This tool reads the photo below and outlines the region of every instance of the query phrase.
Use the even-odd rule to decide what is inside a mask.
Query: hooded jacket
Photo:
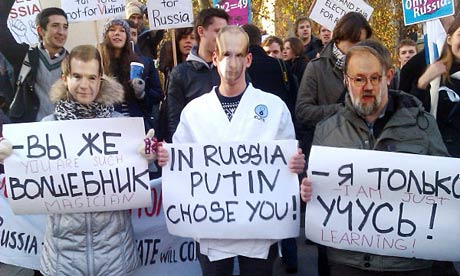
[[[115,211],[59,214],[50,214],[47,219],[44,242],[41,260],[41,274],[48,276],[86,276],[129,275],[135,270],[139,263],[134,237],[130,213],[126,210]],[[122,85],[111,78],[104,75],[99,95],[94,101],[110,105],[122,102],[124,93]],[[66,99],[68,91],[63,81],[59,80],[51,87],[50,96],[53,103],[62,99]],[[45,117],[42,121],[50,121],[57,120],[55,114]],[[111,117],[120,117],[121,114],[114,112]]]
[[[169,77],[169,83],[166,100],[167,108],[167,129],[166,140],[170,142],[179,122],[181,112],[186,105],[192,100],[212,90],[213,86],[218,86],[220,83],[220,78],[216,68],[205,61],[197,55],[198,47],[193,47],[185,62],[181,63],[172,70]]]
[[[346,97],[345,108],[319,123],[316,128],[313,141],[314,145],[373,150],[440,156],[448,156],[447,150],[443,142],[434,117],[424,111],[421,102],[414,97],[403,92],[388,90],[388,102],[384,117],[377,120],[372,128],[355,112],[349,96]],[[330,263],[342,264],[365,270],[384,271],[405,271],[421,269],[431,267],[432,262],[413,258],[404,258],[343,250],[327,247],[328,259]],[[384,125],[380,126],[379,135],[374,135],[376,127],[380,120],[384,120]]]

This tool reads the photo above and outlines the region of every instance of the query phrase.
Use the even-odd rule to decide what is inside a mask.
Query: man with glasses
[[[389,90],[388,86],[393,76],[390,54],[381,42],[373,41],[365,41],[349,49],[345,61],[343,71],[347,94],[345,98],[345,108],[323,121],[317,124],[313,140],[314,145],[408,153],[441,156],[447,156],[447,151],[444,145],[434,117],[424,111],[421,102],[411,95],[399,91]],[[405,258],[342,250],[328,247],[327,251],[330,276],[338,275],[342,276],[353,275],[401,275],[432,276],[432,261],[410,258]],[[300,194],[306,193],[308,181],[303,181]]]

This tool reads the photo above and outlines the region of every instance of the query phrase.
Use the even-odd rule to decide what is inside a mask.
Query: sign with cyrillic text
[[[109,118],[101,119],[72,120],[5,125],[3,134],[13,143],[13,154],[5,160],[6,185],[12,209],[18,214],[87,212],[94,211],[118,210],[144,207],[151,204],[147,162],[137,151],[138,146],[142,143],[145,135],[144,126],[142,118]]]
[[[196,243],[192,240],[170,235],[166,228],[162,207],[162,196],[161,181],[156,180],[150,181],[151,197],[151,206],[130,210],[131,214],[136,245],[140,259],[140,265],[135,271],[133,276],[163,275],[174,276],[195,276],[202,275],[196,253]],[[8,202],[5,187],[0,177],[0,258],[0,262],[36,270],[40,270],[40,263],[45,233],[46,215],[15,215],[12,211]]]
[[[406,26],[448,16],[454,14],[454,1],[450,0],[402,0],[404,23]]]
[[[106,18],[111,18],[118,17],[125,18],[125,6],[126,8],[125,0],[61,0],[61,8],[66,12],[69,22],[88,21],[96,20]]]
[[[149,21],[150,30],[191,27],[193,26],[193,9],[191,0],[147,0],[147,6]]]
[[[337,23],[343,15],[349,12],[360,12],[369,22],[373,9],[371,6],[364,1],[360,0],[345,1],[341,0],[316,0],[316,1],[311,11],[310,16],[311,19],[332,31]]]
[[[285,140],[284,141],[227,143],[217,144],[164,144],[169,153],[169,162],[163,169],[163,186],[164,200],[163,205],[168,229],[171,234],[185,237],[206,238],[244,239],[279,239],[298,236],[300,207],[299,202],[299,187],[297,175],[289,171],[288,164],[289,160],[297,152],[297,140]]]
[[[313,146],[310,156],[308,175],[313,184],[313,198],[307,205],[305,229],[307,238],[320,244],[341,249],[384,255],[433,260],[460,261],[460,241],[456,238],[460,230],[460,194],[460,159],[453,158],[363,150]]]

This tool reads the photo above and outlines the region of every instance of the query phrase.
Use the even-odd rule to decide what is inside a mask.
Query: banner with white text
[[[349,12],[359,12],[369,21],[374,8],[362,0],[343,1],[341,0],[317,0],[311,10],[310,18],[319,24],[324,26],[328,29],[332,31],[337,23],[343,15]]]
[[[305,229],[307,238],[320,244],[341,249],[384,255],[435,260],[460,261],[460,242],[457,238],[460,232],[460,159],[453,158],[375,151],[313,146],[310,157],[308,174],[313,184],[313,199],[307,204]]]
[[[448,0],[402,0],[402,4],[404,21],[404,25],[410,25],[428,21],[448,16],[454,14],[454,1]]]
[[[112,18],[116,17],[125,18],[125,9],[126,7],[125,0],[61,0],[61,8],[66,12],[69,22],[90,21],[97,20],[105,18]]]
[[[13,143],[13,154],[5,160],[6,182],[10,203],[16,214],[85,212],[129,209],[144,207],[151,203],[147,162],[138,152],[137,148],[142,143],[145,132],[142,118],[124,118],[117,118],[55,121],[17,124],[9,124],[4,126],[4,136]]]
[[[176,28],[193,27],[193,8],[191,0],[147,0],[147,9],[149,21],[149,26],[151,30],[168,29]]]
[[[288,167],[289,160],[297,152],[297,140],[282,140],[266,142],[239,142],[215,144],[164,144],[169,153],[169,162],[163,169],[164,211],[169,232],[174,235],[199,238],[252,239],[280,239],[298,236],[300,224],[299,187],[298,176],[290,171]]]
[[[169,276],[181,276],[186,275],[195,276],[202,275],[195,250],[196,243],[192,240],[176,237],[169,234],[166,228],[162,205],[162,190],[160,181],[154,181],[150,182],[151,190],[151,207],[140,208],[131,210],[134,231],[138,252],[142,265],[135,271],[134,276],[160,275]],[[46,215],[15,215],[12,211],[6,198],[6,191],[4,185],[0,183],[0,262],[25,267],[36,270],[40,270],[40,257],[45,229]]]

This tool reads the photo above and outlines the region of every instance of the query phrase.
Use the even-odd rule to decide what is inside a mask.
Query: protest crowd
[[[157,275],[154,271],[143,273],[160,262],[154,259],[160,240],[138,238],[134,219],[143,209],[113,207],[122,201],[129,201],[123,193],[141,190],[152,191],[156,216],[162,211],[170,234],[187,238],[176,252],[171,247],[161,258],[179,259],[198,269],[158,275],[253,276],[274,276],[274,263],[279,259],[286,274],[296,275],[305,264],[299,260],[298,238],[301,219],[307,233],[301,240],[317,249],[317,275],[397,275],[459,275],[456,269],[460,254],[438,248],[455,248],[460,216],[454,205],[460,196],[455,187],[460,175],[455,169],[460,153],[460,21],[458,1],[452,1],[453,13],[438,19],[446,39],[436,58],[430,62],[428,44],[422,49],[410,38],[400,37],[396,51],[398,66],[394,65],[390,52],[376,36],[366,16],[356,11],[345,12],[331,29],[303,15],[292,22],[294,36],[280,38],[251,23],[238,26],[232,24],[233,16],[221,8],[205,8],[195,14],[189,26],[169,30],[149,28],[149,16],[155,16],[155,24],[165,24],[166,19],[180,23],[187,21],[189,14],[181,13],[176,17],[162,17],[137,0],[127,0],[121,16],[106,18],[97,44],[65,48],[74,15],[60,7],[41,8],[31,26],[39,43],[18,43],[15,36],[27,27],[20,22],[7,20],[16,0],[2,0],[0,4],[0,147],[1,199],[34,201],[50,192],[56,199],[44,217],[38,243],[18,214],[0,212],[0,276],[32,276],[85,275],[92,276]],[[127,155],[115,154],[116,141],[122,134],[88,127],[84,130],[97,132],[96,136],[81,134],[88,144],[79,151],[78,157],[90,151],[113,157],[93,159],[92,170],[62,175],[63,185],[55,190],[52,176],[40,183],[21,179],[27,175],[9,175],[13,160],[19,165],[27,160],[17,160],[18,142],[8,130],[20,123],[29,142],[37,141],[28,152],[27,158],[48,157],[45,163],[27,162],[26,171],[32,174],[46,167],[78,168],[77,162],[52,163],[62,155],[68,160],[69,144],[64,138],[39,156],[38,135],[30,130],[57,123],[101,119],[106,126],[117,126],[122,118],[142,118],[141,136],[121,143],[134,145],[136,158],[147,165],[143,173],[137,165],[115,170],[115,165],[128,160]],[[27,257],[11,264],[5,256],[17,243],[37,260],[37,265],[28,264]],[[353,155],[365,150],[371,151],[376,160],[364,160],[370,167],[361,168]],[[424,159],[423,175],[414,169],[404,170],[414,154]],[[365,187],[357,185],[360,169],[379,178]],[[443,230],[432,235],[414,236],[422,230],[420,221],[432,217],[423,226],[426,231],[441,228],[440,217],[445,212]],[[103,192],[104,197],[66,202],[58,198],[67,194],[90,197]],[[234,226],[243,220],[237,213],[242,204],[250,211],[250,223]],[[322,159],[322,146],[352,150],[348,156],[337,149]],[[320,180],[337,173],[339,187]],[[391,202],[384,197],[391,192],[401,192],[404,197]],[[292,189],[282,195],[278,193],[277,179]],[[109,167],[111,182],[97,169],[100,165]],[[188,197],[176,202],[166,197],[184,192]],[[162,193],[147,182],[162,179]],[[445,235],[436,250],[430,241],[440,235]],[[417,215],[410,219],[407,210],[409,202]],[[427,171],[430,165],[439,166],[434,177]],[[333,159],[351,159],[340,163],[336,173]],[[33,195],[28,183],[36,183],[38,191]],[[385,168],[375,161],[385,155]],[[66,204],[71,204],[75,210],[64,212]],[[192,184],[174,187],[181,180]],[[106,196],[106,189],[121,195]],[[296,141],[294,146],[283,144],[286,140]],[[220,199],[210,198],[223,192]],[[77,12],[89,13],[96,8]],[[180,226],[186,230],[170,230]]]

